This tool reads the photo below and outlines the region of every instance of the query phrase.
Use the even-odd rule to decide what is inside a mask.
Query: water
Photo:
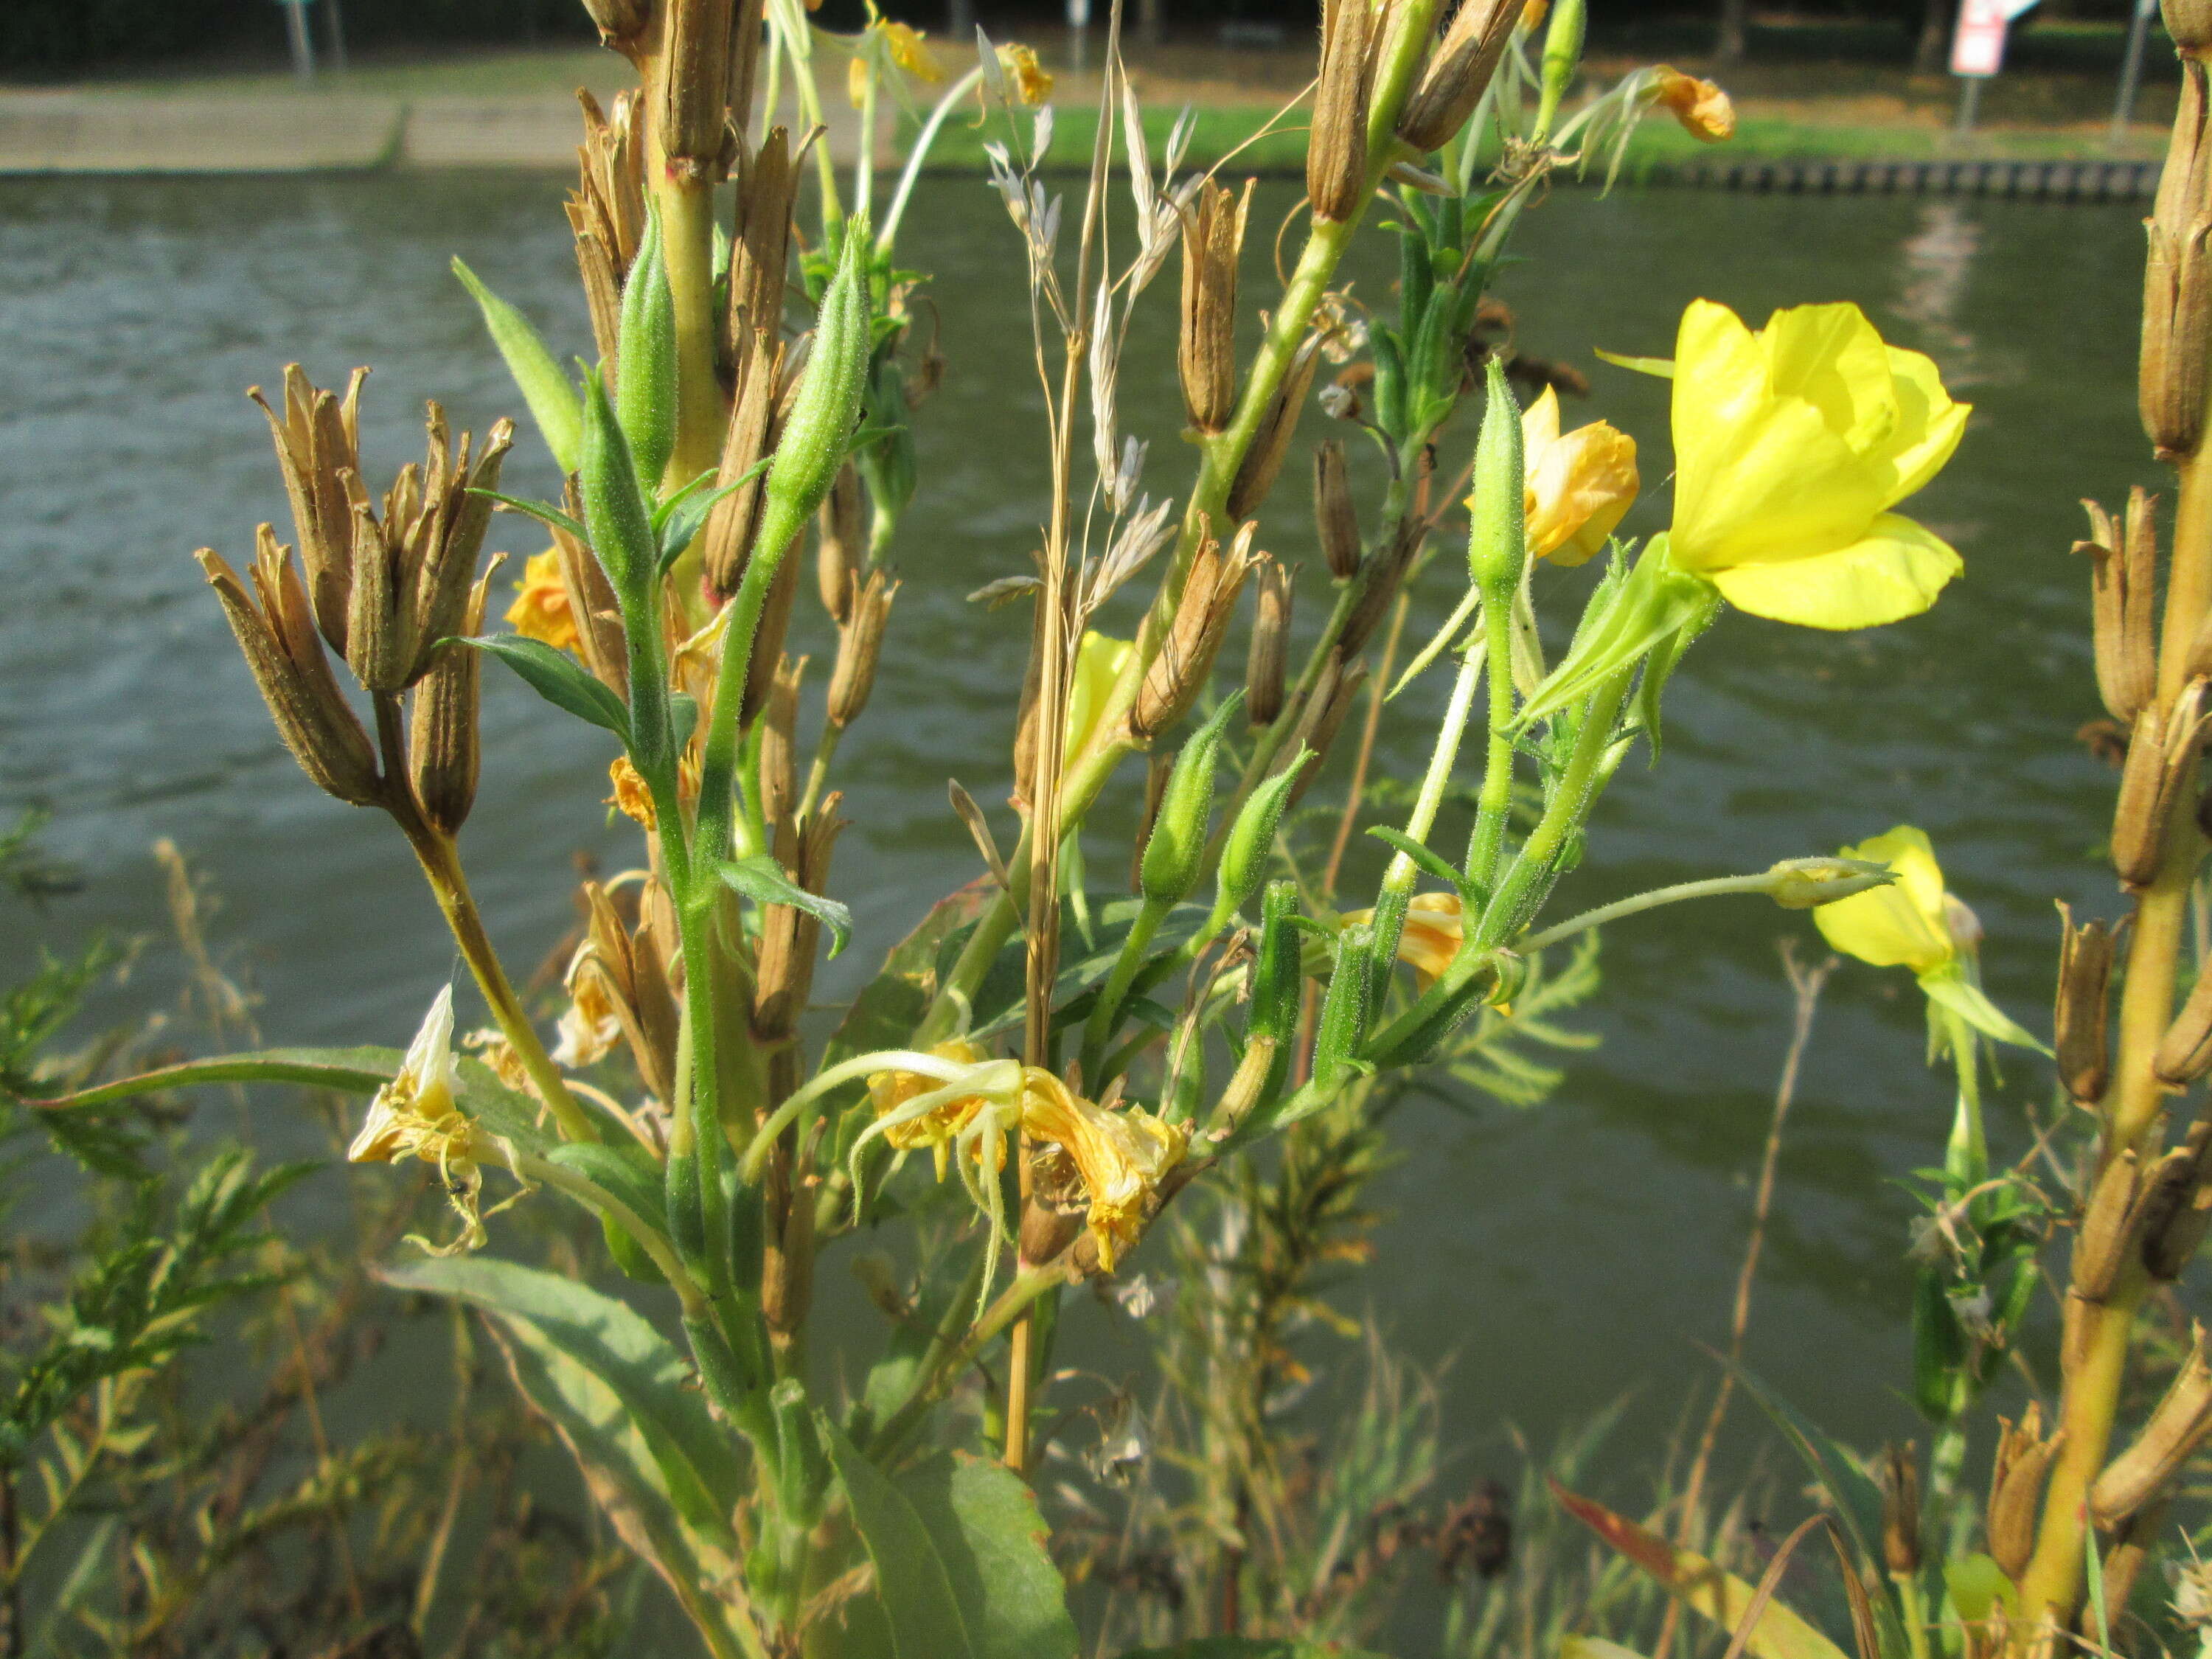
[[[225,897],[219,930],[259,982],[271,1042],[403,1041],[453,961],[398,837],[315,792],[282,751],[189,553],[204,542],[242,564],[256,521],[285,511],[260,416],[239,394],[297,356],[321,384],[372,362],[363,441],[380,474],[418,452],[423,397],[477,428],[517,404],[446,261],[457,252],[571,351],[587,343],[553,179],[441,175],[349,179],[11,182],[0,185],[0,327],[11,371],[0,382],[0,807],[50,806],[52,849],[82,866],[90,888],[35,924],[41,939],[159,926],[152,839],[173,836]],[[2129,209],[1568,191],[1531,215],[1503,295],[1519,309],[1522,346],[1593,367],[1599,412],[1639,437],[1648,491],[1664,502],[1664,386],[1591,363],[1589,347],[1663,354],[1682,305],[1704,295],[1747,313],[1807,300],[1857,299],[1893,341],[1929,351],[1977,410],[1958,459],[1912,510],[1963,550],[1969,570],[1929,617],[1865,635],[1827,636],[1731,615],[1698,647],[1671,690],[1665,763],[1624,771],[1556,915],[1642,888],[1829,849],[1908,819],[1927,829],[1985,927],[1989,987],[2016,1017],[2045,1025],[2057,896],[2112,916],[2118,896],[2095,859],[2112,783],[2071,736],[2094,714],[2077,497],[2161,483],[2133,417],[2132,365],[2141,239]],[[1819,950],[1809,922],[1739,899],[1613,929],[1601,1000],[1571,1020],[1603,1037],[1540,1110],[1419,1103],[1401,1115],[1376,1272],[1352,1290],[1425,1363],[1449,1359],[1448,1438],[1494,1452],[1507,1419],[1537,1439],[1638,1387],[1637,1434],[1662,1430],[1721,1341],[1790,1006],[1775,941]],[[948,775],[994,808],[1002,797],[1017,630],[962,596],[1024,565],[1042,513],[1040,416],[1008,228],[980,184],[928,185],[901,252],[935,280],[950,377],[919,419],[921,477],[877,702],[840,757],[848,817],[836,877],[866,932],[817,985],[836,1000],[933,898],[975,873],[969,837],[944,803]],[[1911,1203],[1886,1182],[1937,1157],[1949,1092],[1921,1063],[1919,997],[1900,975],[1850,966],[1832,982],[1807,1062],[1753,1315],[1750,1360],[1819,1421],[1861,1442],[1909,1433],[1900,1251]],[[626,841],[603,826],[604,743],[489,674],[484,786],[463,848],[495,936],[526,974],[569,924],[571,858],[620,859]],[[1172,370],[1173,273],[1151,295],[1152,343],[1122,373],[1124,426],[1152,435],[1154,489],[1188,480]],[[1307,567],[1306,621],[1322,611],[1297,466],[1271,504],[1263,544]],[[1426,750],[1413,720],[1387,739],[1379,764],[1413,776]],[[509,487],[550,491],[550,463],[526,439]],[[1379,299],[1390,274],[1370,248],[1355,292]],[[1290,203],[1277,187],[1254,214],[1256,247]],[[830,659],[811,599],[801,605],[818,676]],[[493,543],[525,555],[538,544],[503,520]],[[1095,1358],[1125,1368],[1134,1349],[1097,1335]],[[142,1006],[169,994],[157,971],[130,994]],[[1647,500],[1625,529],[1660,528],[1664,509]],[[2008,1097],[2043,1086],[2019,1066]]]

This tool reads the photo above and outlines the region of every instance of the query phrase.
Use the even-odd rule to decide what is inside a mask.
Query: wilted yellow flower
[[[1900,825],[1856,847],[1843,848],[1841,856],[1889,865],[1897,878],[1894,882],[1821,907],[1813,913],[1817,926],[1832,948],[1877,967],[1903,966],[1921,975],[1949,966],[1960,955],[1943,876],[1924,831]]]
[[[392,1163],[410,1156],[435,1164],[450,1203],[465,1224],[460,1237],[434,1253],[448,1254],[477,1248],[485,1240],[479,1206],[483,1176],[477,1160],[480,1152],[471,1121],[459,1109],[454,1089],[452,988],[448,984],[434,1000],[394,1078],[374,1096],[362,1129],[348,1150],[348,1161]]]
[[[1410,899],[1400,938],[1396,958],[1414,969],[1418,984],[1424,989],[1439,977],[1458,954],[1463,934],[1462,902],[1457,892],[1433,891],[1416,894]],[[1371,924],[1375,911],[1366,909],[1346,913],[1340,919],[1345,927]]]
[[[1136,648],[1133,641],[1111,638],[1094,631],[1086,631],[1079,644],[1074,672],[1066,708],[1066,755],[1071,762],[1082,754],[1095,737],[1111,691]]]
[[[1919,524],[1887,509],[1929,483],[1955,450],[1971,406],[1951,400],[1933,363],[1921,354],[1888,346],[1855,304],[1809,305],[1778,311],[1754,334],[1727,307],[1698,300],[1683,314],[1673,368],[1672,424],[1678,476],[1668,550],[1674,567],[1711,581],[1729,601],[1757,616],[1837,630],[1888,623],[1923,611],[1963,566],[1954,550]]]
[[[514,1046],[496,1027],[483,1027],[463,1036],[463,1046],[477,1053],[506,1087],[517,1092],[526,1092],[532,1085],[526,1069]]]
[[[1606,546],[1607,539],[1637,496],[1639,483],[1634,439],[1606,422],[1596,421],[1562,435],[1556,390],[1548,386],[1523,414],[1528,551],[1564,566],[1579,565]]]
[[[648,787],[627,756],[618,756],[609,766],[610,777],[614,793],[603,803],[612,805],[650,833],[657,827],[657,814]]]
[[[515,586],[518,597],[505,613],[505,619],[519,634],[560,649],[574,650],[580,642],[560,568],[560,555],[551,549],[527,559],[523,577]]]
[[[1654,102],[1668,109],[1684,129],[1705,142],[1719,142],[1729,138],[1735,131],[1735,117],[1729,96],[1713,82],[1690,76],[1662,64],[1655,67],[1650,94]]]
[[[564,979],[571,1003],[556,1022],[560,1039],[550,1056],[556,1064],[568,1069],[594,1065],[612,1049],[622,1036],[622,1024],[607,975],[601,963],[597,946],[588,939],[574,954]]]
[[[924,83],[934,84],[944,80],[944,72],[930,52],[921,33],[903,23],[873,16],[871,6],[872,17],[856,52],[848,66],[848,97],[855,109],[862,106],[866,100],[871,48],[880,51],[892,64]]]
[[[948,1149],[987,1103],[983,1094],[957,1092],[941,1080],[908,1071],[893,1070],[877,1073],[868,1080],[872,1104],[887,1144],[902,1152],[926,1146],[933,1151],[939,1179],[945,1171]],[[936,1044],[928,1053],[960,1066],[979,1066],[988,1063],[985,1050],[972,1042],[957,1038]],[[927,1096],[939,1097],[915,1114],[900,1109]]]
[[[1524,32],[1531,34],[1542,25],[1549,9],[1549,0],[1526,0],[1518,26]]]
[[[1073,1095],[1057,1078],[1038,1067],[1025,1068],[1021,1124],[1028,1134],[1060,1148],[1075,1168],[1087,1206],[1087,1225],[1097,1244],[1101,1267],[1110,1274],[1121,1253],[1132,1246],[1141,1234],[1161,1180],[1184,1156],[1189,1133],[1188,1124],[1170,1124],[1133,1105],[1110,1111]]]
[[[1034,108],[1049,100],[1054,83],[1054,77],[1042,70],[1035,52],[1025,45],[1009,43],[995,47],[999,65],[1020,103]]]

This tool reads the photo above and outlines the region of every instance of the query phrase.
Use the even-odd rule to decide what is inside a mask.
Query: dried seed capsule
[[[1310,334],[1299,347],[1278,389],[1263,412],[1251,443],[1239,464],[1226,498],[1226,510],[1231,520],[1241,521],[1255,514],[1274,485],[1310,393],[1319,360],[1321,336]]]
[[[2212,1124],[2201,1121],[2192,1126],[2183,1146],[2166,1153],[2154,1167],[2144,1206],[2140,1253],[2146,1269],[2156,1281],[2169,1282],[2178,1279],[2194,1256],[2212,1223],[2212,1186],[2207,1186],[2207,1153],[2212,1150]]]
[[[350,582],[351,503],[339,475],[346,470],[360,472],[357,434],[359,393],[368,370],[356,368],[343,400],[311,385],[296,362],[284,370],[284,414],[280,417],[256,386],[247,392],[269,420],[292,510],[307,588],[316,621],[332,649],[343,653]]]
[[[307,774],[325,792],[353,805],[374,805],[383,800],[374,744],[337,684],[321,646],[308,599],[288,546],[279,546],[269,525],[259,526],[253,580],[258,599],[225,561],[206,548],[196,555],[223,610],[283,740]]]
[[[2194,1331],[2191,1351],[2135,1442],[2104,1468],[2091,1489],[2089,1506],[2099,1526],[2112,1528],[2163,1494],[2190,1455],[2212,1431],[2212,1364],[2208,1364],[2203,1328]]]
[[[1463,0],[1431,57],[1416,90],[1407,101],[1398,122],[1397,137],[1423,155],[1441,149],[1462,127],[1486,88],[1523,9],[1523,0]]]
[[[1381,552],[1361,567],[1358,577],[1360,586],[1339,638],[1335,655],[1347,660],[1360,653],[1396,597],[1420,544],[1420,526],[1409,520]]]
[[[775,445],[776,392],[785,359],[781,344],[763,336],[757,340],[743,364],[718,471],[718,488],[726,488],[745,476]],[[757,538],[765,485],[756,477],[719,501],[711,512],[701,541],[702,566],[708,588],[718,599],[735,592]]]
[[[2101,1302],[2108,1296],[2136,1245],[2143,1188],[2140,1158],[2133,1148],[2124,1148],[2101,1170],[2082,1215],[2071,1261],[2071,1293],[2090,1302]]]
[[[1921,1564],[1919,1477],[1911,1444],[1887,1446],[1882,1468],[1882,1543],[1885,1565],[1893,1574],[1917,1574]]]
[[[797,562],[787,562],[777,569],[760,617],[740,708],[740,725],[748,730],[768,701],[794,606],[800,568]]]
[[[732,246],[729,289],[730,337],[740,345],[757,336],[772,342],[782,315],[793,207],[798,188],[799,169],[791,150],[787,128],[773,127],[745,169],[738,203],[739,222]]]
[[[871,695],[890,608],[899,585],[881,568],[872,573],[853,608],[852,622],[841,634],[840,648],[829,693],[828,719],[832,726],[842,729],[860,717]]]
[[[762,716],[758,767],[761,811],[772,838],[778,835],[797,802],[797,763],[795,731],[799,692],[808,659],[782,657],[779,664]]]
[[[2071,1098],[2087,1107],[2102,1096],[2108,1073],[2109,982],[2114,949],[2112,933],[2100,921],[2075,927],[2069,908],[2061,902],[2062,941],[2054,1017],[2055,1048],[2058,1073]]]
[[[1192,564],[1165,641],[1147,672],[1129,716],[1129,732],[1141,741],[1171,729],[1184,717],[1203,687],[1229,627],[1239,594],[1257,559],[1250,549],[1256,525],[1247,523],[1225,556],[1210,537],[1202,544]]]
[[[2040,1406],[2031,1403],[2018,1428],[2002,1418],[1984,1525],[1990,1553],[2008,1576],[2016,1580],[2024,1571],[2033,1553],[2039,1510],[2049,1467],[2063,1441],[2063,1432],[2043,1438]]]
[[[752,1034],[762,1042],[782,1042],[793,1035],[810,996],[821,923],[811,914],[794,906],[770,905],[763,908],[751,1021]],[[826,893],[832,849],[846,822],[836,816],[842,797],[832,792],[777,850],[794,881],[809,894]]]
[[[821,599],[832,621],[842,628],[850,622],[865,561],[860,480],[857,470],[848,462],[840,471],[817,516],[817,580]]]
[[[2175,1089],[2185,1087],[2212,1070],[2212,974],[2200,973],[2185,1002],[2164,1036],[2154,1057],[2154,1071],[2160,1081]]]
[[[1237,386],[1235,342],[1238,264],[1252,186],[1249,180],[1243,196],[1234,196],[1223,185],[1208,181],[1185,210],[1179,366],[1188,421],[1195,430],[1210,435],[1225,428],[1234,411]]]
[[[1286,682],[1289,631],[1294,598],[1290,571],[1276,561],[1268,561],[1261,572],[1245,678],[1245,704],[1248,719],[1254,727],[1271,726],[1281,712]]]
[[[480,749],[478,720],[482,656],[477,650],[454,642],[434,651],[431,668],[410,694],[409,754],[413,793],[424,820],[447,836],[457,835],[471,811],[478,777]],[[497,556],[471,592],[462,631],[471,635],[481,633],[491,582],[498,567]]]
[[[1322,15],[1321,56],[1306,166],[1307,191],[1316,218],[1340,222],[1354,216],[1360,206],[1367,166],[1366,131],[1379,20],[1373,0],[1325,0]]]
[[[2101,698],[2114,719],[2129,723],[2153,700],[2158,645],[2154,607],[2157,546],[2153,499],[2139,488],[2133,490],[2124,523],[2117,523],[2094,501],[2083,501],[2090,519],[2091,539],[2074,544],[2074,551],[2088,555],[2094,562],[2093,605],[2096,676]]]
[[[661,143],[672,171],[696,180],[719,175],[729,114],[732,7],[729,0],[669,0],[664,31]]]
[[[652,9],[651,0],[584,0],[585,8],[608,47],[629,55],[651,21]]]
[[[2179,51],[2185,56],[2196,56],[2212,49],[2212,0],[2162,0],[2161,9],[2166,29]]]
[[[1362,547],[1358,522],[1349,485],[1343,441],[1332,438],[1317,446],[1315,452],[1315,513],[1318,537],[1331,577],[1339,581],[1351,580],[1360,567]]]
[[[2136,718],[2116,805],[2111,847],[2113,866],[2122,882],[2132,888],[2147,887],[2157,874],[2177,797],[2193,770],[2204,726],[2200,713],[2206,683],[2198,680],[2187,686],[2169,710],[2147,707]]]
[[[1363,661],[1346,662],[1333,656],[1326,665],[1308,704],[1308,711],[1293,744],[1294,750],[1310,755],[1302,765],[1291,769],[1297,780],[1290,792],[1285,806],[1297,803],[1325,762],[1330,747],[1350,710],[1352,701],[1368,678],[1368,665]]]
[[[2212,384],[2212,136],[2207,136],[2207,70],[2202,61],[2185,56],[2181,95],[2153,213],[2146,223],[2148,240],[2139,373],[2139,405],[2145,430],[2160,459],[2177,460],[2194,453],[2203,436],[2208,384]]]

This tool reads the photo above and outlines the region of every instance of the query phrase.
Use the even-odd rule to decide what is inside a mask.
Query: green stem
[[[678,1295],[684,1318],[702,1317],[708,1308],[706,1296],[679,1261],[662,1229],[649,1218],[641,1215],[605,1188],[563,1166],[502,1144],[499,1155],[518,1177],[555,1188],[599,1212],[610,1216],[629,1231],[666,1279]]]
[[[890,252],[913,189],[931,148],[952,109],[980,82],[983,72],[980,65],[956,80],[937,103],[914,142],[875,243],[878,252]]]
[[[1419,794],[1408,817],[1404,834],[1413,842],[1426,843],[1456,760],[1472,710],[1475,686],[1483,672],[1484,651],[1469,650],[1462,658]],[[1386,982],[1396,954],[1418,868],[1410,856],[1400,850],[1388,865],[1375,908],[1375,963]],[[1493,743],[1496,728],[1493,698]]]
[[[1146,950],[1172,907],[1146,900],[1133,921],[1114,966],[1085,1024],[1081,1052],[1081,1069],[1086,1089],[1096,1095],[1106,1082],[1099,1064],[1115,1028],[1114,1018],[1146,960]]]
[[[1656,908],[1708,897],[1739,894],[1771,894],[1774,884],[1771,872],[1753,875],[1715,878],[1671,884],[1595,908],[1525,939],[1518,948],[1525,954],[1532,954],[1589,930]]]

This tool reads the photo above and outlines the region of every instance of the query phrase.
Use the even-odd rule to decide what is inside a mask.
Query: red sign
[[[1950,70],[1954,76],[1980,78],[1994,76],[2001,68],[2008,20],[2018,9],[2003,0],[1961,0],[1951,54]]]

